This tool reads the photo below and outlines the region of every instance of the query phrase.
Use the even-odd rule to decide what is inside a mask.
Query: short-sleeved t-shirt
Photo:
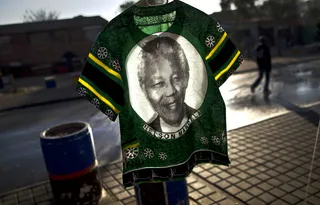
[[[160,182],[184,178],[190,174],[194,166],[201,163],[210,163],[228,166],[230,162],[228,157],[226,123],[226,108],[218,87],[238,68],[242,61],[242,56],[219,23],[214,19],[201,11],[185,3],[176,0],[165,5],[149,7],[141,7],[134,5],[113,19],[99,34],[89,54],[77,87],[80,94],[104,113],[113,121],[119,116],[123,162],[123,185],[127,187],[146,182]]]

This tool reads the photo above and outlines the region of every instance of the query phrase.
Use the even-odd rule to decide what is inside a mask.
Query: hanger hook
[[[149,3],[149,0],[145,0],[148,6],[152,6],[153,5]],[[166,1],[165,5],[166,3],[167,5],[169,0],[166,0]]]

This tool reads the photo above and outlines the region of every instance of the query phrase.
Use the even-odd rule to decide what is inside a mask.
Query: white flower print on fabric
[[[137,147],[131,147],[133,148],[128,148],[124,150],[126,159],[133,159],[137,157],[139,153],[139,148]]]
[[[98,58],[103,59],[104,59],[108,56],[108,52],[107,48],[103,47],[100,47],[97,52],[97,54]]]
[[[87,91],[85,88],[81,87],[78,88],[78,92],[82,97],[86,97]]]
[[[119,72],[121,71],[121,68],[119,60],[115,59],[117,60],[115,60],[112,62],[113,68]]]
[[[91,103],[97,107],[98,109],[100,107],[100,103],[98,99],[97,98],[93,98],[95,99],[92,99]]]
[[[220,145],[221,141],[220,140],[217,136],[212,136],[212,140],[213,144],[218,145]]]
[[[222,141],[224,144],[227,143],[227,136],[225,132],[225,130],[222,134]]]
[[[238,62],[241,64],[244,60],[244,58],[242,54],[241,54],[238,59]]]
[[[221,25],[217,22],[217,28],[218,32],[223,33],[224,31],[224,30]]]
[[[162,160],[166,160],[167,158],[167,154],[163,152],[160,152],[159,154],[159,158]]]
[[[105,111],[105,113],[109,119],[113,119],[114,115],[113,111],[109,109]]]
[[[144,156],[149,159],[153,158],[154,156],[154,155],[153,151],[149,148],[145,148],[144,151]]]
[[[210,36],[207,37],[205,42],[206,46],[210,48],[214,47],[215,43],[215,37],[210,35]]]
[[[207,145],[209,142],[209,140],[205,137],[201,137],[200,139],[201,143]]]

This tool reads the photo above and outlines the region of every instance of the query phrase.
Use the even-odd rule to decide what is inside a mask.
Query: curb
[[[80,95],[79,97],[75,97],[63,99],[54,100],[42,102],[30,104],[27,104],[19,106],[11,107],[3,109],[0,109],[0,113],[4,112],[11,111],[19,109],[24,109],[33,107],[42,106],[46,105],[59,103],[71,101],[77,100],[79,99],[83,99]]]

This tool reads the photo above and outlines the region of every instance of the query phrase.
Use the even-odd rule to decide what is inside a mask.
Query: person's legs
[[[256,88],[261,82],[263,75],[264,71],[260,65],[259,67],[259,75],[255,82],[252,84],[251,88],[251,92],[254,93]]]
[[[268,67],[265,71],[266,75],[266,79],[264,88],[264,92],[268,92],[269,93],[270,92],[269,87],[270,77],[271,69],[269,68]]]

